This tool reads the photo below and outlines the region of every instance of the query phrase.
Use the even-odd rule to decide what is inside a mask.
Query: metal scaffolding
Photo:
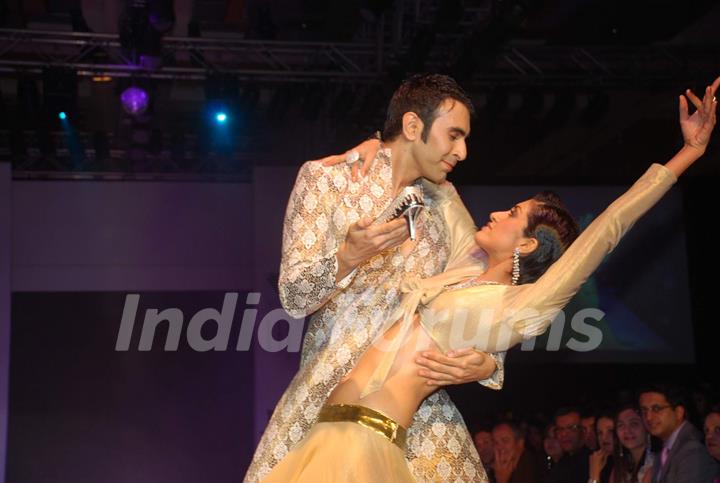
[[[366,43],[296,42],[250,40],[167,37],[163,39],[162,65],[155,69],[147,69],[134,62],[122,47],[117,35],[88,33],[0,29],[0,72],[40,72],[43,67],[51,66],[72,68],[81,76],[95,76],[108,75],[118,77],[134,76],[162,79],[204,80],[209,74],[220,72],[243,78],[283,82],[343,79],[365,81],[378,77],[379,54],[375,45]]]
[[[413,62],[410,46],[387,44],[379,34],[377,43],[302,42],[168,37],[163,39],[162,64],[153,70],[132,62],[116,35],[66,32],[0,29],[0,73],[38,73],[47,66],[72,68],[81,76],[144,77],[162,79],[203,80],[213,73],[231,74],[241,79],[283,83],[335,81],[357,83],[372,82],[384,78],[391,69],[409,70]],[[694,47],[671,45],[631,46],[557,46],[516,42],[500,47],[466,44],[456,35],[438,36],[420,64],[425,70],[453,73],[461,59],[469,59],[474,64],[462,82],[467,85],[528,84],[547,84],[593,82],[615,85],[645,83],[665,83],[685,79],[689,76],[714,75],[720,60],[720,50],[716,47]]]

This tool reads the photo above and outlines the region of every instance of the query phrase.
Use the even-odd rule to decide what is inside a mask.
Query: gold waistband
[[[360,405],[338,404],[330,404],[325,406],[320,410],[317,422],[354,422],[363,426],[371,430],[384,437],[405,451],[406,445],[406,429],[392,419],[378,411]]]

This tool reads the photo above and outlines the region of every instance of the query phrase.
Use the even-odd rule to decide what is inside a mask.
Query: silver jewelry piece
[[[351,165],[355,163],[360,160],[360,154],[357,150],[353,150],[346,154],[345,158],[346,164]]]
[[[516,247],[513,251],[513,258],[512,281],[512,285],[517,285],[519,281],[520,273],[520,250]]]

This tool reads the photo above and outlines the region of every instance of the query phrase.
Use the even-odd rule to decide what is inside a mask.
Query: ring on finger
[[[359,161],[360,159],[360,154],[357,150],[353,150],[349,152],[345,155],[345,160],[348,165],[352,165]]]

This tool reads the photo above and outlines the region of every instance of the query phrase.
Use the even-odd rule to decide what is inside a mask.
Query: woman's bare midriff
[[[362,399],[359,396],[385,353],[374,345],[370,346],[360,359],[355,367],[332,392],[327,402],[333,404],[359,404],[384,413],[404,427],[408,428],[416,411],[423,400],[437,388],[427,385],[427,379],[417,374],[421,367],[415,361],[419,352],[429,349],[437,350],[437,346],[427,334],[419,322],[419,318],[416,314],[412,326],[405,342],[400,349],[382,388]],[[385,346],[398,335],[401,324],[397,323],[385,333]]]

